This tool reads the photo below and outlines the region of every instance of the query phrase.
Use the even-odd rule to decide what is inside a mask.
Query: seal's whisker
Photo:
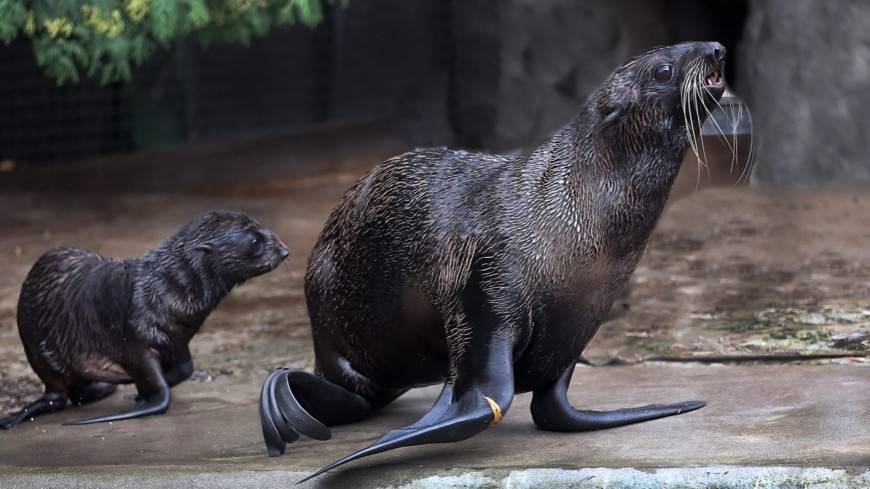
[[[751,116],[751,112],[742,100],[738,99],[739,103],[733,104],[729,104],[729,116],[731,120],[731,127],[733,143],[732,148],[732,158],[731,167],[729,173],[733,172],[735,166],[739,164],[741,160],[739,153],[739,142],[738,131],[740,123],[744,116],[744,110],[749,121],[749,146],[746,161],[735,184],[738,185],[747,177],[751,174],[751,170],[754,144],[753,129]],[[717,102],[721,108],[721,103]]]
[[[751,171],[754,164],[754,145],[755,141],[754,136],[754,125],[752,120],[751,111],[747,106],[746,109],[746,116],[748,120],[749,128],[749,145],[746,163],[737,181],[739,184],[745,177],[748,182],[751,177]],[[741,111],[743,108],[741,104]]]
[[[734,134],[734,144],[732,144],[725,132],[703,100],[702,98],[701,102],[708,116],[711,121],[718,132],[718,134],[728,147],[731,153],[731,157],[729,173],[732,172],[738,158],[736,150],[736,128],[732,120],[732,134]],[[715,99],[705,85],[704,89],[714,100],[718,108],[723,114],[727,114],[724,108],[719,101]]]
[[[748,129],[748,145],[746,150],[748,153],[744,161],[744,164],[736,183],[739,184],[744,182],[748,183],[755,163],[755,149],[754,126],[751,109],[743,101],[738,99],[737,115],[732,123],[734,128],[735,147],[737,139],[737,131],[744,117],[746,118]],[[738,163],[740,162],[740,157],[735,158]]]
[[[680,102],[683,115],[687,138],[690,148],[696,159],[696,184],[695,191],[697,191],[700,185],[701,165],[701,160],[697,145],[696,136],[694,129],[694,122],[692,116],[692,112],[690,109],[690,99],[693,93],[691,80],[694,79],[687,74],[683,83],[680,88]],[[687,73],[691,73],[691,66],[687,69]]]
[[[724,130],[715,118],[713,114],[706,104],[702,97],[701,103],[704,109],[708,116],[708,119],[711,120],[719,135],[724,141],[732,152],[732,158],[733,156],[734,148],[729,140]],[[722,107],[721,103],[714,98],[715,103],[722,113],[726,113],[724,107]],[[704,90],[712,96],[709,90],[705,86]]]
[[[727,114],[731,123],[731,143],[729,146],[732,152],[732,156],[729,169],[729,174],[733,172],[735,167],[739,164],[739,140],[737,132],[742,115],[742,104],[737,104],[738,107],[735,110],[733,102],[728,104],[728,109],[726,112],[720,101],[716,100],[717,105],[723,113]]]
[[[706,159],[706,152],[704,146],[701,132],[702,124],[699,112],[697,109],[697,101],[698,89],[697,82],[693,80],[692,89],[690,112],[694,112],[694,118],[695,122],[692,129],[695,136],[696,146],[699,151],[696,155],[698,163],[698,172],[695,191],[697,192],[700,186],[701,172],[702,169],[706,170],[709,178],[709,171]]]
[[[697,159],[699,164],[702,164],[697,139],[698,135],[695,131],[695,122],[691,108],[692,99],[695,97],[694,78],[688,75],[682,89],[682,98],[681,102],[685,120],[687,133],[691,148]],[[690,74],[692,69],[693,64],[689,69]]]
[[[702,134],[702,130],[703,124],[698,107],[698,99],[701,93],[700,88],[703,79],[700,67],[700,63],[696,62],[693,66],[692,74],[691,95],[691,101],[692,105],[690,107],[693,111],[696,124],[693,124],[693,130],[695,131],[696,145],[700,147],[702,158],[699,154],[699,161],[702,167],[707,169],[707,157]]]
[[[706,147],[703,136],[701,133],[702,125],[702,119],[699,106],[699,102],[703,95],[701,86],[703,82],[702,75],[698,71],[698,77],[694,84],[696,96],[693,99],[694,110],[698,123],[698,137],[700,141],[701,151],[703,155],[703,166],[706,170],[709,181],[710,175],[709,166],[707,162],[707,158]]]
[[[688,98],[689,96],[688,83],[684,83],[681,87],[681,100],[680,100],[687,137],[688,142],[693,153],[697,156],[697,152],[693,135],[692,128],[691,114],[688,110]]]
[[[733,156],[729,170],[729,174],[733,172],[736,165],[739,164],[739,148],[738,150],[739,139],[737,135],[737,131],[742,115],[743,108],[742,104],[737,104],[737,109],[733,108],[735,104],[728,104],[732,129],[733,146],[734,150]]]
[[[707,156],[702,134],[702,129],[703,123],[698,106],[698,100],[701,94],[701,86],[703,82],[702,65],[701,61],[696,61],[691,67],[689,76],[690,82],[688,87],[689,93],[689,111],[692,116],[692,132],[695,145],[695,149],[698,166],[698,172],[696,180],[696,192],[700,186],[701,172],[702,168],[707,174],[709,180],[710,176],[709,167],[707,161]]]

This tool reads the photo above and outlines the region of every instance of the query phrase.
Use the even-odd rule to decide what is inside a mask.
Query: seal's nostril
[[[721,59],[721,51],[718,47],[714,49],[714,57],[717,59]]]

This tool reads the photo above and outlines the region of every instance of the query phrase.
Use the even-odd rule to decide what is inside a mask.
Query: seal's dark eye
[[[249,251],[253,254],[257,254],[261,252],[263,247],[263,241],[262,237],[257,234],[253,234],[250,239],[249,244]]]
[[[656,68],[654,75],[654,79],[658,82],[662,82],[662,83],[670,81],[673,75],[673,69],[672,65],[668,64],[663,64]]]

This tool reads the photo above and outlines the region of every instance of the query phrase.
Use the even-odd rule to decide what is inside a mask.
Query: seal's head
[[[687,133],[687,128],[691,131],[697,131],[723,95],[725,87],[722,75],[726,51],[722,45],[716,42],[691,42],[656,48],[627,62],[612,73],[608,80],[591,96],[591,106],[598,121],[597,128],[609,130],[623,128],[621,132],[643,137],[645,141],[658,142],[649,137],[657,134],[671,140],[675,137],[683,139],[682,143],[687,144],[692,135]]]
[[[289,254],[287,246],[271,231],[256,220],[241,212],[215,211],[202,214],[185,226],[172,238],[191,261],[204,265],[227,282],[234,284],[240,283],[248,279],[268,272],[276,268]]]

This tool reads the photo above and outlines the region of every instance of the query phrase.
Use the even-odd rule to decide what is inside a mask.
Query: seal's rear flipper
[[[64,409],[66,405],[66,395],[47,392],[38,399],[17,412],[0,419],[0,429],[8,429],[30,418],[59,411]]]
[[[260,403],[260,416],[264,439],[269,455],[274,457],[283,454],[287,444],[297,440],[302,435],[318,440],[327,440],[332,436],[327,426],[356,422],[365,418],[371,410],[371,404],[362,397],[326,380],[309,373],[298,370],[278,369],[268,376],[261,390]]]
[[[568,432],[589,431],[614,427],[680,414],[696,410],[706,405],[705,401],[685,401],[680,403],[663,405],[652,405],[608,411],[584,411],[573,408],[567,398],[567,390],[574,370],[573,366],[566,370],[559,379],[546,389],[534,391],[531,407],[532,416],[536,426],[542,430]]]

